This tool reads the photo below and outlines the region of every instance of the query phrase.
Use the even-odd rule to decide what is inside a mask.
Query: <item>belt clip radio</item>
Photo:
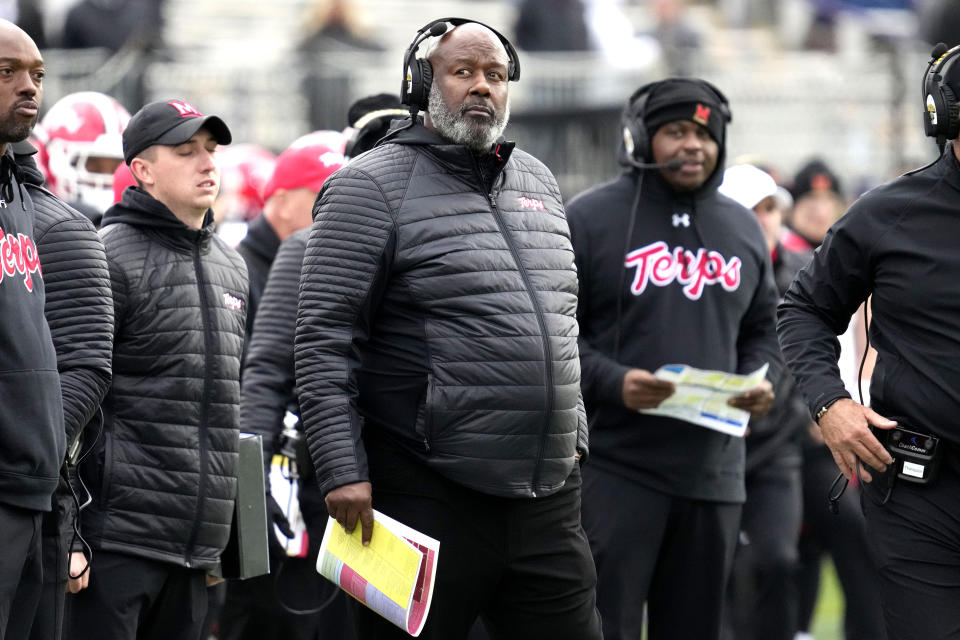
[[[893,465],[898,479],[912,483],[925,485],[933,483],[936,479],[944,447],[936,436],[916,432],[898,426],[886,431],[885,447],[894,459]]]

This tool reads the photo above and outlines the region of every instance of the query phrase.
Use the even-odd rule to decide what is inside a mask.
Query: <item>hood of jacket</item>
[[[207,244],[214,233],[214,221],[212,209],[206,212],[201,229],[193,229],[184,223],[165,205],[139,187],[130,187],[124,191],[122,200],[108,209],[104,214],[101,227],[105,229],[110,225],[122,223],[137,227],[162,231],[164,235],[182,244]]]

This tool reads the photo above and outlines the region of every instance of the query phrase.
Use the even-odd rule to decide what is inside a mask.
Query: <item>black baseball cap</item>
[[[179,145],[189,140],[200,128],[205,127],[219,144],[229,144],[232,140],[232,136],[226,124],[218,116],[205,116],[187,102],[176,99],[165,101],[158,101],[147,104],[133,115],[122,135],[125,162],[128,166],[135,157],[148,148],[155,145]]]

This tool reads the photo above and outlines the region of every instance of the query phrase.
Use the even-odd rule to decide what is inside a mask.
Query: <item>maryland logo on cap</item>
[[[711,108],[702,104],[698,103],[696,105],[695,112],[691,119],[696,122],[706,127],[708,124]]]
[[[181,117],[202,117],[202,114],[198,110],[188,103],[180,100],[173,100],[168,102],[168,104],[176,109]]]

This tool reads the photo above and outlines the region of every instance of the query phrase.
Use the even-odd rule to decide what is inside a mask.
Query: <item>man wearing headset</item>
[[[960,429],[956,421],[960,401],[960,370],[954,356],[960,349],[960,299],[955,293],[960,271],[958,200],[960,189],[960,152],[956,97],[960,92],[960,49],[939,44],[924,75],[925,131],[942,146],[940,159],[864,194],[830,229],[812,261],[798,274],[779,309],[779,331],[781,347],[840,470],[848,480],[855,474],[865,483],[861,502],[866,519],[868,544],[878,566],[880,596],[888,638],[955,638],[960,628],[960,520]],[[872,300],[869,337],[878,354],[871,381],[869,409],[851,399],[839,377],[837,336],[845,330],[850,317],[868,297]]]
[[[298,396],[310,451],[330,515],[349,532],[359,525],[364,543],[374,534],[372,507],[442,542],[431,609],[422,638],[463,640],[479,614],[492,638],[598,640],[602,637],[595,602],[595,571],[580,520],[579,458],[587,453],[586,420],[581,401],[575,318],[577,283],[565,214],[555,179],[542,163],[500,138],[508,118],[508,82],[519,78],[519,62],[511,44],[490,28],[472,21],[448,18],[424,26],[405,57],[404,99],[412,114],[372,150],[354,159],[325,183],[317,202],[302,267],[295,352]],[[359,638],[407,638],[407,633],[355,602]],[[413,59],[420,41],[432,36],[425,58]]]
[[[580,283],[578,312],[583,386],[591,427],[591,461],[584,470],[583,517],[598,571],[598,601],[607,640],[640,638],[646,601],[649,639],[690,638],[705,640],[719,636],[723,594],[732,562],[744,496],[744,440],[672,417],[639,413],[657,407],[675,391],[674,385],[653,375],[662,365],[679,364],[705,369],[749,373],[768,363],[767,381],[731,399],[730,403],[758,418],[769,410],[780,367],[774,317],[778,296],[763,235],[753,213],[716,191],[723,175],[728,102],[715,87],[699,79],[671,78],[642,87],[629,99],[621,122],[624,137],[619,156],[626,169],[620,177],[573,198],[567,206]]]

